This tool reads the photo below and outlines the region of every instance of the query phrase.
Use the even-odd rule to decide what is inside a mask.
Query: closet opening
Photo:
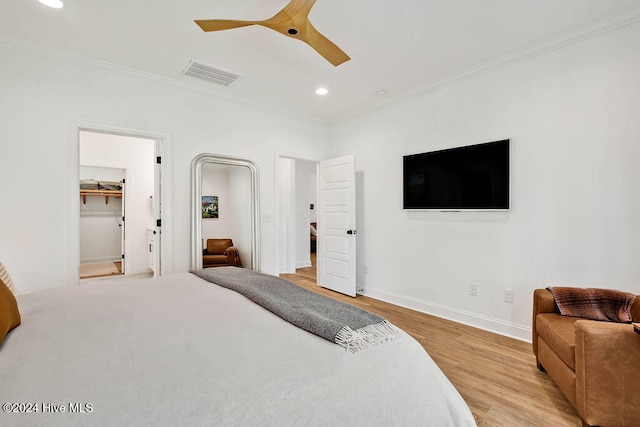
[[[125,266],[123,262],[125,227],[124,222],[124,191],[126,169],[89,166],[81,164],[79,170],[80,188],[80,279],[85,279],[125,274]]]
[[[80,280],[94,280],[121,276],[152,277],[160,273],[160,176],[159,141],[152,139],[136,136],[81,129],[79,135],[78,165],[79,175],[79,274]]]

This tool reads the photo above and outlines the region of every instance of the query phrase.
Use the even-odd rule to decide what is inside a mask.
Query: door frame
[[[155,144],[155,153],[163,159],[156,169],[160,171],[158,178],[154,178],[154,194],[158,193],[155,201],[162,225],[158,234],[160,253],[159,261],[160,269],[155,275],[163,275],[173,272],[170,261],[172,257],[172,221],[170,209],[162,209],[162,206],[172,206],[172,197],[171,186],[167,184],[172,181],[170,156],[163,154],[171,152],[171,135],[149,131],[128,128],[89,121],[81,119],[69,118],[66,122],[65,130],[66,152],[64,167],[66,171],[65,200],[66,204],[69,208],[65,234],[67,238],[63,245],[67,248],[66,277],[66,282],[76,286],[80,283],[79,274],[80,259],[79,200],[78,193],[79,171],[79,154],[80,132],[83,131],[154,140]]]
[[[281,247],[280,240],[280,235],[282,231],[280,228],[280,219],[282,214],[280,211],[280,202],[281,198],[280,185],[280,176],[281,172],[280,167],[280,158],[312,162],[318,164],[322,159],[318,157],[315,157],[299,153],[280,151],[276,150],[274,156],[274,211],[274,215],[272,219],[274,223],[274,269],[275,275],[280,275],[280,251]]]

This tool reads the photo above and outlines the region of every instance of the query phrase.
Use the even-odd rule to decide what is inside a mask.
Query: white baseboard
[[[527,342],[531,342],[531,328],[498,319],[480,315],[462,310],[433,303],[415,298],[384,291],[369,287],[364,287],[363,291],[358,293],[369,297],[428,314],[484,330]]]

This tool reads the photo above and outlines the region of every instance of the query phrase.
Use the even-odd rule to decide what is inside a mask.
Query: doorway
[[[317,242],[317,161],[287,157],[279,157],[278,178],[279,195],[278,202],[278,231],[279,255],[278,274],[293,274],[299,269],[306,269],[314,267]]]
[[[345,156],[319,161],[311,161],[316,167],[316,194],[317,204],[313,208],[316,225],[316,283],[321,286],[354,297],[356,293],[356,203],[354,156],[350,154]],[[294,274],[298,265],[296,257],[299,251],[310,255],[310,224],[312,216],[309,209],[312,204],[302,207],[309,194],[308,185],[298,183],[296,169],[305,170],[304,164],[310,160],[276,152],[276,251],[276,267],[279,274]],[[299,226],[300,233],[295,232]],[[300,205],[303,210],[297,210]]]
[[[124,185],[126,173],[126,169],[99,167],[80,165],[79,171],[80,185],[80,279],[92,278],[125,274],[125,266],[122,258],[125,237],[123,217],[124,217]]]
[[[109,276],[119,274],[128,276],[149,277],[160,274],[159,244],[160,240],[159,226],[160,210],[160,177],[157,150],[158,141],[148,138],[80,129],[79,134],[79,176],[86,186],[96,185],[98,197],[88,197],[81,192],[80,207],[80,265],[87,264],[87,249],[109,247],[109,257],[114,257],[116,249],[120,264],[115,264],[118,273],[105,271],[101,273],[92,272],[91,276]],[[87,214],[90,203],[99,211],[92,216]],[[80,273],[81,280],[88,275]],[[115,187],[119,182],[120,188]]]

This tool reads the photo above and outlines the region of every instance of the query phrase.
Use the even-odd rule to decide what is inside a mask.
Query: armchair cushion
[[[228,264],[228,256],[226,255],[206,255],[204,259],[206,261],[207,265],[216,264]]]
[[[564,316],[580,317],[587,319],[625,323],[632,323],[631,305],[635,297],[635,295],[629,293],[608,289],[583,288],[563,287],[550,287],[549,289],[552,293],[560,312]]]
[[[232,239],[207,239],[206,255],[223,255],[227,249],[233,245]]]
[[[552,313],[538,314],[536,321],[536,327],[539,337],[543,339],[546,343],[571,369],[575,369],[575,323],[581,318],[563,316]]]

